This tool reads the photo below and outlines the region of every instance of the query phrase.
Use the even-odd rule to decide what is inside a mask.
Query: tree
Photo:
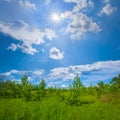
[[[46,86],[45,80],[43,79],[42,79],[39,86],[41,90],[45,90]]]
[[[39,100],[44,97],[46,93],[45,88],[46,90],[46,84],[44,79],[43,78],[37,87],[37,99]]]
[[[4,94],[4,89],[5,83],[3,75],[0,75],[0,97],[4,96],[5,92]]]
[[[98,86],[102,91],[105,87],[105,83],[104,85],[103,81],[102,81],[98,83]]]
[[[82,93],[82,88],[83,90],[84,86],[81,81],[78,75],[76,75],[73,82],[71,88],[72,86],[73,93],[75,97],[76,97],[81,94],[79,93]]]
[[[67,101],[66,102],[71,105],[81,105],[82,103],[80,99],[80,96],[83,92],[84,86],[81,81],[78,75],[76,75],[72,84],[70,87],[70,92],[71,92],[70,96],[66,99]]]
[[[27,75],[24,75],[21,79],[21,83],[22,91],[22,95],[25,99],[25,100],[29,101],[31,97],[31,86],[28,80],[28,79]]]
[[[101,81],[96,85],[98,85],[97,88],[97,92],[99,98],[101,94],[104,93],[105,87],[105,83],[104,85],[103,81]]]
[[[111,83],[111,89],[114,91],[120,89],[120,73],[119,75],[113,78],[110,83]]]

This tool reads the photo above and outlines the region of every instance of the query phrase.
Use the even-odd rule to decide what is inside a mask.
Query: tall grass
[[[61,101],[57,100],[57,98],[47,98],[49,99],[44,99],[41,101],[33,101],[27,102],[21,99],[1,99],[0,102],[0,120],[120,120],[120,103],[112,104],[114,103],[105,103],[97,102],[89,104],[84,104],[80,106],[74,106],[68,105]]]

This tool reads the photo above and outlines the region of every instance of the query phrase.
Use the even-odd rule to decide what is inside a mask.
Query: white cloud
[[[101,11],[99,11],[101,12],[97,14],[100,16],[102,16],[104,14],[108,16],[110,15],[115,11],[116,11],[117,8],[112,6],[109,4],[108,4],[104,7],[103,7]]]
[[[33,70],[16,70],[14,69],[8,72],[2,73],[0,75],[2,75],[9,79],[16,80],[20,79],[18,80],[20,80],[21,77],[26,74],[27,76],[28,74],[28,79],[32,80],[36,80],[36,78],[39,78],[39,80],[44,73],[44,70],[43,69]]]
[[[28,53],[26,54],[35,55],[33,54],[37,52],[37,50],[33,48],[32,47],[32,46],[28,44],[23,43],[22,45],[18,44],[16,44],[12,43],[8,48],[8,50],[16,51],[14,50],[19,49],[21,49],[23,53]]]
[[[71,2],[76,3],[76,5],[73,9],[73,12],[78,12],[82,9],[89,7],[89,6],[92,7],[94,6],[94,3],[90,0],[63,0],[66,2]]]
[[[61,18],[64,19],[69,19],[69,21],[67,27],[67,32],[70,33],[71,39],[81,39],[81,37],[82,37],[86,34],[84,33],[90,32],[94,32],[96,33],[102,30],[100,29],[99,25],[95,22],[94,22],[92,18],[89,17],[84,13],[81,11],[85,8],[94,7],[94,3],[90,0],[63,0],[66,2],[73,2],[77,4],[74,6],[72,11],[65,11],[65,12],[61,14]]]
[[[49,57],[52,59],[58,60],[63,59],[64,55],[64,53],[60,51],[60,50],[55,47],[54,47],[50,49],[50,53]]]
[[[15,51],[18,47],[16,44],[12,43],[8,48],[8,50],[10,50]]]
[[[79,12],[80,10],[90,6],[91,7],[95,6],[93,5],[95,4],[91,1],[83,0],[79,0],[79,1],[75,7],[74,6],[73,12]]]
[[[91,82],[103,80],[103,81],[109,79],[110,79],[120,73],[120,60],[116,61],[108,61],[98,62],[91,64],[84,65],[80,65],[65,67],[55,68],[51,70],[49,74],[47,79],[50,80],[55,80],[59,79],[65,81],[69,80],[73,80],[75,75],[78,74],[79,74],[81,78],[82,77],[86,79],[84,82],[88,82],[92,81]]]
[[[30,2],[27,0],[6,0],[4,1],[11,2],[15,2],[21,6],[26,8],[36,10],[36,8],[35,4]]]
[[[68,79],[73,79],[74,77],[74,73],[70,72],[69,71],[69,66],[68,68],[60,67],[61,68],[56,68],[52,69],[49,75],[48,76],[48,80],[61,79],[67,80]]]
[[[75,14],[72,16],[71,17],[72,22],[68,24],[68,26],[67,31],[71,33],[71,39],[79,39],[87,32],[99,32],[100,31],[100,27],[96,24],[98,23],[93,22],[93,20],[84,14],[82,13],[78,13],[76,14]]]
[[[60,86],[63,88],[67,88],[67,85],[63,84]]]
[[[12,70],[8,72],[3,73],[0,75],[8,76],[12,76],[14,74],[21,74],[21,75],[26,72],[24,71],[13,70],[15,69]]]
[[[25,1],[21,0],[20,0],[18,1],[21,6],[35,10],[36,10],[35,4],[33,3],[31,3],[28,1],[23,0]]]
[[[32,47],[32,46],[28,44],[24,44],[20,45],[19,44],[17,45],[19,49],[20,48],[23,52],[24,53],[31,54],[32,55],[37,52],[37,50],[33,48]]]
[[[115,76],[119,74],[120,74],[120,60],[116,60],[118,61],[107,61],[97,62],[92,64],[80,65],[64,67],[60,67],[52,69],[51,70],[48,74],[43,74],[46,72],[42,69],[34,70],[27,70],[29,71],[21,70],[11,70],[11,71],[0,74],[1,75],[3,75],[9,78],[10,79],[15,80],[19,79],[25,74],[27,74],[30,79],[31,80],[37,82],[36,79],[39,81],[41,78],[45,78],[48,87],[53,87],[57,86],[64,87],[69,85],[72,81],[74,78],[76,74],[80,74],[78,75],[82,78],[82,82],[87,85],[91,82],[92,83],[101,81],[105,81],[109,79],[109,80],[113,78]]]
[[[21,21],[15,21],[11,23],[5,24],[0,23],[0,32],[1,32],[10,36],[14,38],[19,41],[22,41],[23,43],[23,45],[19,45],[15,46],[15,44],[12,44],[9,48],[9,49],[16,50],[18,48],[22,49],[24,51],[22,52],[29,53],[27,50],[29,49],[31,51],[30,54],[32,54],[36,52],[37,51],[33,48],[32,47],[33,43],[35,45],[39,45],[43,43],[45,43],[45,38],[49,39],[47,40],[52,40],[55,36],[55,32],[51,29],[47,28],[44,30],[43,30],[36,28],[31,28],[28,24],[23,21],[19,20]]]
[[[36,70],[32,72],[34,73],[32,74],[39,76],[43,74],[44,72],[44,70]]]
[[[73,12],[71,11],[65,11],[65,12],[60,15],[60,16],[62,19],[66,19],[72,16],[73,14]]]

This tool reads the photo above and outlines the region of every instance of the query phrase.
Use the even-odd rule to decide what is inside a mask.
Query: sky
[[[4,75],[8,79],[19,81],[21,77],[26,73],[30,82],[34,84],[38,84],[42,78],[44,78],[48,87],[56,87],[65,88],[69,86],[72,82],[77,73],[85,86],[89,86],[91,84],[95,85],[102,80],[105,83],[109,83],[114,76],[120,74],[120,9],[120,0],[0,0],[0,75]]]

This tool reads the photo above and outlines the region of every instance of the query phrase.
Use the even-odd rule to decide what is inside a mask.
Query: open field
[[[46,88],[46,85],[44,80],[40,80],[42,81],[37,86],[35,85],[29,84],[27,76],[23,76],[23,77],[20,84],[13,81],[1,81],[0,94],[0,120],[120,120],[120,75],[118,75],[118,77],[113,78],[113,79],[110,84],[104,84],[103,82],[99,82],[97,86],[93,86],[85,87],[78,76],[76,76],[72,84],[69,89],[51,88]]]
[[[89,104],[85,104],[78,106],[73,105],[73,106],[65,104],[64,102],[57,100],[57,98],[48,98],[50,99],[45,99],[41,101],[31,101],[27,102],[21,99],[1,99],[0,102],[0,120],[120,120],[120,103],[111,103],[97,102]]]

